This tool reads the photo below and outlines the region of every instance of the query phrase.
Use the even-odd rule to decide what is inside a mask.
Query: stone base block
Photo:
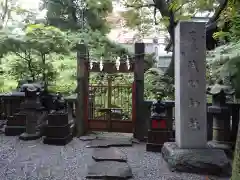
[[[162,144],[147,143],[146,146],[146,151],[155,152],[161,152],[161,150],[163,146]]]
[[[72,139],[73,138],[71,134],[63,138],[57,138],[45,137],[43,138],[43,142],[44,144],[55,145],[63,146],[69,143]]]
[[[217,149],[205,148],[207,149],[180,149],[175,142],[166,142],[168,143],[164,143],[162,150],[162,155],[164,159],[168,164],[169,168],[173,171],[178,171],[183,172],[194,173],[211,175],[222,176],[229,176],[231,172],[231,166],[229,161],[226,155],[223,150]]]
[[[47,137],[56,138],[61,138],[59,137],[63,138],[73,133],[74,125],[75,124],[68,124],[64,126],[47,126],[45,129],[45,134]]]
[[[26,124],[26,115],[18,114],[16,114],[13,116],[8,117],[7,124],[7,126],[25,126]]]
[[[54,112],[56,113],[50,113],[48,116],[48,125],[51,126],[64,126],[68,124],[69,124],[68,113],[58,113]]]
[[[149,143],[162,144],[162,146],[165,142],[169,142],[169,140],[171,137],[171,133],[172,133],[171,131],[163,130],[148,130],[148,138],[147,142]]]
[[[26,129],[25,126],[5,126],[5,130],[4,128],[5,134],[7,136],[17,136],[25,132]]]
[[[20,141],[21,140],[27,141],[31,140],[35,140],[41,138],[41,133],[39,132],[37,132],[33,134],[29,134],[25,132],[23,133],[19,136]]]
[[[233,146],[232,144],[223,142],[224,143],[219,143],[214,141],[210,141],[207,143],[210,148],[219,149],[223,150],[229,158],[230,157],[233,155]]]

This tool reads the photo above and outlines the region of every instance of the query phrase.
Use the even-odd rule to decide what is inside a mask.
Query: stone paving
[[[67,145],[62,147],[60,146],[52,146],[43,144],[42,139],[31,141],[21,141],[16,137],[7,137],[0,133],[0,180],[85,180],[88,170],[88,166],[92,164],[94,160],[92,158],[94,148],[85,148],[89,141],[82,141],[76,138]],[[129,180],[207,180],[206,176],[201,176],[193,174],[177,173],[170,172],[167,167],[160,154],[156,153],[146,152],[146,145],[142,143],[138,144],[135,144],[131,147],[118,147],[127,157],[127,162],[131,168],[134,177]],[[210,177],[209,179],[223,180],[227,180],[230,178],[218,178]]]

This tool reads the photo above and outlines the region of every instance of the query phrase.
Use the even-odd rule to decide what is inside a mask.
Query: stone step
[[[86,147],[89,148],[100,148],[117,147],[123,147],[132,146],[132,142],[131,139],[122,138],[124,139],[119,138],[115,138],[111,139],[111,138],[109,139],[97,139],[93,140],[89,143],[88,143]]]
[[[95,162],[91,165],[88,168],[88,173],[86,177],[86,178],[91,179],[124,179],[122,180],[130,178],[133,176],[132,171],[130,167],[126,162],[108,161],[98,161],[100,162]]]
[[[117,148],[113,147],[109,147],[111,148],[98,148],[94,149],[94,151],[92,157],[95,161],[112,161],[125,162],[127,161],[127,157],[122,151]]]
[[[132,171],[130,167],[127,163],[127,156],[119,149],[115,147],[110,147],[113,146],[132,146],[132,138],[109,138],[105,139],[96,139],[91,141],[88,145],[88,147],[96,147],[93,152],[92,158],[95,160],[93,164],[88,167],[88,173],[86,177],[86,178],[91,179],[115,179],[113,180],[122,179],[128,179],[132,177]]]

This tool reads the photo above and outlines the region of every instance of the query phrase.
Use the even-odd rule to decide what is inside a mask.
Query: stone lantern
[[[207,94],[212,95],[212,106],[208,107],[208,112],[212,114],[213,118],[213,137],[212,141],[208,143],[210,147],[222,149],[226,151],[230,150],[231,148],[229,143],[230,139],[230,110],[227,105],[226,102],[226,97],[230,95],[232,95],[236,92],[229,86],[223,85],[222,81],[219,81],[218,83],[213,86],[209,87],[207,90]]]
[[[26,116],[26,132],[22,133],[19,138],[19,139],[24,140],[33,140],[37,139],[41,137],[41,133],[37,129],[39,124],[40,124],[39,120],[41,120],[40,115],[41,117],[41,112],[44,108],[41,103],[39,97],[39,95],[40,89],[35,86],[36,85],[30,84],[24,84],[22,88],[24,89],[25,93],[25,100],[21,105],[21,111],[25,112]]]

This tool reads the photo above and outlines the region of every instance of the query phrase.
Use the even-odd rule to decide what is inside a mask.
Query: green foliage
[[[25,44],[29,46],[36,51],[42,55],[45,54],[49,54],[53,52],[58,53],[68,53],[68,42],[65,33],[63,32],[59,29],[55,27],[51,26],[46,26],[42,24],[36,24],[32,25],[28,25],[25,30],[25,37],[26,39]]]
[[[160,69],[156,68],[150,68],[145,74],[145,97],[149,99],[156,99],[157,97],[156,98],[157,93],[160,93],[163,98],[164,99],[173,100],[174,98],[174,82],[173,78],[166,76]]]
[[[1,50],[1,55],[8,55],[3,59],[7,60],[7,66],[3,70],[11,75],[17,80],[23,79],[27,77],[36,80],[41,80],[45,82],[51,81],[55,79],[57,74],[55,70],[49,57],[51,53],[68,53],[68,42],[66,37],[64,33],[57,28],[50,26],[46,26],[42,24],[36,24],[34,25],[29,25],[24,29],[23,33],[19,35],[11,34],[3,32],[1,34],[0,46]]]
[[[161,18],[161,16],[159,12],[155,14],[154,13],[154,8],[150,6],[145,5],[144,1],[141,0],[137,1],[132,0],[128,0],[124,2],[124,4],[127,8],[127,11],[122,12],[121,15],[124,18],[125,22],[125,26],[130,27],[128,28],[136,30],[143,35],[147,35],[151,33],[152,33],[152,29],[155,23],[157,24],[161,23],[166,24],[168,23],[168,18]],[[156,29],[160,29],[159,30],[163,28],[162,26],[160,27],[156,26]],[[154,18],[156,18],[156,23],[154,19]]]
[[[43,80],[49,85],[49,89],[55,91],[59,91],[66,94],[70,94],[76,89],[76,44],[80,42],[87,44],[90,52],[90,59],[98,62],[102,56],[104,60],[111,61],[115,61],[116,57],[120,57],[133,56],[132,52],[128,52],[126,48],[119,44],[110,41],[105,34],[109,31],[106,17],[112,10],[112,2],[108,0],[101,1],[87,0],[87,7],[83,13],[87,20],[87,24],[82,29],[80,16],[83,10],[79,9],[80,4],[73,4],[73,1],[61,0],[51,0],[42,5],[47,9],[47,24],[37,24],[33,23],[18,27],[20,29],[19,33],[15,33],[10,29],[2,29],[0,32],[0,54],[2,58],[0,67],[6,80],[0,83],[0,91],[8,91],[15,88],[17,84],[16,81],[28,78],[35,80]],[[131,84],[133,80],[133,75],[119,74],[115,74],[113,84]],[[155,62],[152,54],[145,57],[145,71],[152,67]],[[91,76],[91,82],[96,83],[101,82],[101,74],[96,74]],[[15,9],[16,13],[24,13],[28,16],[33,15],[32,13],[21,9]],[[75,21],[74,16],[78,16],[78,22]]]
[[[240,56],[239,52],[240,48],[240,43],[238,42],[232,42],[232,43],[216,48],[215,50],[208,53],[207,60],[211,69],[211,76],[216,80],[222,79],[227,76],[231,76],[232,84],[236,91],[236,95],[239,96],[240,94],[240,87],[238,81],[239,83],[240,77]]]
[[[80,0],[75,1],[73,0],[44,0],[44,3],[42,8],[46,8],[48,10],[47,13],[47,22],[51,25],[58,27],[61,29],[67,30],[71,29],[72,30],[76,30],[81,29],[84,18],[87,20],[87,25],[89,25],[92,30],[99,30],[105,34],[109,31],[109,28],[107,23],[106,20],[107,15],[112,11],[112,4],[111,0],[88,0],[84,1],[87,5],[83,5]]]
[[[145,1],[141,0],[137,1],[133,0],[122,0],[123,3],[128,10],[122,14],[125,19],[127,26],[133,29],[136,29],[143,33],[147,34],[152,27],[154,20],[157,25],[155,28],[159,29],[163,29],[164,25],[166,28],[169,24],[170,16],[169,18],[169,13],[171,10],[174,14],[175,21],[182,20],[187,20],[194,16],[198,12],[204,12],[208,11],[210,12],[215,9],[217,4],[215,0],[202,0],[194,1],[184,0],[178,1],[180,0],[164,1],[166,2],[160,1],[153,1],[156,3],[149,4]],[[153,10],[157,7],[157,11]]]

